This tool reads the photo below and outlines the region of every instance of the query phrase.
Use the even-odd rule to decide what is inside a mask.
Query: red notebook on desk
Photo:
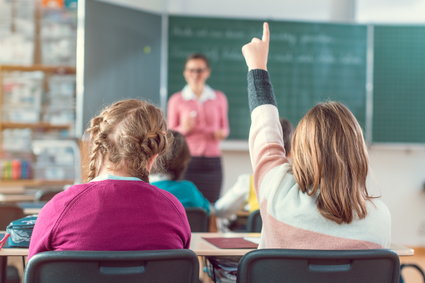
[[[258,244],[247,240],[242,237],[218,237],[214,238],[210,237],[203,237],[204,240],[208,242],[221,249],[256,249],[258,246]]]

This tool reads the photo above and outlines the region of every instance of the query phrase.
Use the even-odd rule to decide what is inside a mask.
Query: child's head
[[[107,107],[97,116],[91,119],[90,126],[87,130],[89,134],[90,144],[90,158],[88,179],[90,180],[94,178],[99,174],[100,170],[106,167],[111,170],[120,172],[124,172],[130,176],[137,177],[148,182],[148,164],[159,154],[165,151],[167,144],[166,123],[160,110],[156,107],[146,102],[135,99],[124,100],[119,101]]]
[[[311,195],[318,195],[317,206],[323,216],[338,223],[350,223],[356,215],[360,218],[364,218],[367,214],[365,201],[370,198],[366,188],[366,178],[368,170],[368,161],[367,152],[361,128],[356,119],[347,107],[337,102],[329,102],[316,105],[302,118],[294,132],[292,147],[292,165],[294,176],[301,190]]]
[[[287,156],[290,155],[291,149],[291,141],[293,129],[293,127],[289,120],[286,119],[281,117],[280,120],[283,136],[284,146],[286,153]]]
[[[173,180],[180,180],[183,176],[187,168],[187,166],[191,158],[190,152],[184,136],[178,132],[173,130],[169,130],[170,135],[173,137],[173,141],[169,147],[166,153],[161,156],[159,162],[152,169],[152,173],[157,174],[165,174],[169,176]]]
[[[186,81],[190,87],[194,88],[202,86],[203,87],[209,77],[211,72],[208,60],[206,56],[202,54],[196,53],[189,56],[186,60],[184,67],[183,75]]]

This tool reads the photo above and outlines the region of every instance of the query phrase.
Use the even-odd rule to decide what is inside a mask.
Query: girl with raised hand
[[[106,108],[97,116],[92,119],[88,130],[90,145],[89,183],[75,185],[54,197],[41,211],[33,232],[29,250],[29,257],[44,251],[55,250],[92,250],[117,251],[171,249],[189,248],[191,234],[184,208],[174,196],[149,184],[149,173],[158,155],[165,151],[169,142],[165,120],[161,112],[157,107],[141,100],[131,99],[117,102]]]
[[[337,102],[327,102],[318,104],[308,111],[296,127],[292,141],[292,165],[289,164],[285,153],[276,101],[267,70],[267,64],[270,34],[268,24],[264,23],[262,39],[255,38],[241,49],[248,67],[248,95],[252,121],[249,139],[249,148],[254,174],[254,185],[257,191],[263,223],[262,234],[259,248],[341,249],[363,249],[388,248],[390,243],[390,229],[391,223],[389,211],[382,201],[369,195],[365,185],[368,171],[368,161],[367,152],[361,128],[356,119],[347,107]]]

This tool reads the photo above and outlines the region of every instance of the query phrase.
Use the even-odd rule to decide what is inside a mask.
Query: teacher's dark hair
[[[210,68],[209,60],[208,59],[204,54],[198,53],[194,53],[190,55],[186,58],[186,60],[184,66],[186,66],[187,62],[189,62],[191,60],[203,60],[206,64],[207,67]]]

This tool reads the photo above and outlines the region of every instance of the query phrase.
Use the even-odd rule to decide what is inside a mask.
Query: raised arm
[[[258,194],[259,185],[265,173],[274,167],[287,162],[284,148],[282,131],[279,120],[279,115],[275,98],[267,70],[267,65],[270,34],[268,24],[264,22],[262,39],[254,38],[247,44],[243,46],[242,50],[248,69],[248,96],[251,115],[251,125],[249,137],[249,146],[251,161],[253,167],[254,177],[254,184]]]

